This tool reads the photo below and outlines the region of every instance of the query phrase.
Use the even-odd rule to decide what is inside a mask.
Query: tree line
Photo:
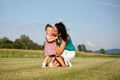
[[[5,48],[10,49],[21,49],[34,50],[43,50],[44,48],[44,44],[42,45],[40,45],[32,41],[29,37],[29,36],[22,34],[24,35],[19,36],[21,37],[19,38],[14,41],[13,41],[6,37],[1,38],[0,41],[0,48],[3,49]],[[87,50],[85,45],[83,44],[78,44],[77,49],[78,51],[87,52],[93,52],[91,50]],[[105,54],[105,50],[104,49],[100,49],[100,53]]]
[[[78,44],[77,49],[79,50],[77,51],[88,52],[93,52],[91,50],[87,50],[86,46],[83,44]]]
[[[0,48],[3,49],[5,48],[10,49],[21,49],[34,50],[43,50],[44,49],[44,45],[40,45],[32,41],[29,37],[29,36],[22,34],[24,35],[19,36],[21,37],[19,38],[14,41],[13,41],[6,37],[4,37],[0,39]]]
[[[92,50],[87,50],[86,46],[83,44],[78,44],[77,49],[79,50],[77,51],[88,52],[92,52]],[[99,52],[99,53],[104,54],[106,53],[105,49],[101,48]]]

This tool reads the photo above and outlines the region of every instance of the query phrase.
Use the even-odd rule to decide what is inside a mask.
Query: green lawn
[[[60,67],[52,68],[42,68],[41,65],[43,58],[0,58],[0,80],[119,80],[120,78],[120,59],[118,58],[87,58],[77,57],[71,62],[73,63],[73,67],[71,68],[64,68]]]
[[[110,57],[98,57],[98,54],[97,57],[80,57],[80,54],[78,57],[77,55],[73,61],[72,60],[73,67],[69,68],[56,67],[52,68],[46,67],[48,68],[42,68],[41,66],[43,59],[43,57],[42,56],[34,58],[29,56],[29,57],[27,55],[27,58],[25,57],[17,57],[19,58],[11,57],[5,57],[5,56],[0,58],[0,80],[120,80],[120,58]],[[31,51],[23,51],[23,54],[27,53],[26,54],[28,55],[30,53],[31,55],[39,53],[39,51],[36,53],[35,53]],[[0,53],[2,56],[4,52],[2,51],[0,51]],[[16,53],[17,55],[17,50],[14,54]],[[9,50],[8,53],[9,55]],[[18,52],[19,54],[19,51]]]

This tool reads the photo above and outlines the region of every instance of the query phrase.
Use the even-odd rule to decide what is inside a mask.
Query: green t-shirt
[[[68,36],[69,38],[66,44],[65,50],[74,51],[76,50],[74,45],[73,44],[71,39],[69,35]],[[59,43],[57,40],[57,44],[60,48],[60,46],[62,42],[62,38],[61,37]]]

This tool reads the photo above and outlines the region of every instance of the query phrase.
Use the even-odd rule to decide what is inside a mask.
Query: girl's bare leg
[[[47,62],[49,58],[49,56],[46,56],[43,62],[43,63],[47,63]]]
[[[45,58],[42,64],[42,67],[46,67],[47,62],[49,58],[49,56],[45,56]]]
[[[49,62],[53,63],[55,59],[55,57],[51,57],[51,61]]]
[[[53,64],[55,60],[55,57],[51,57],[51,59],[48,65],[49,67],[53,67],[54,65]]]

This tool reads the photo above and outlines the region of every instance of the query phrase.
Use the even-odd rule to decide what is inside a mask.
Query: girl
[[[42,64],[42,67],[46,67],[46,66],[48,62],[49,58],[51,58],[51,59],[48,66],[51,67],[54,65],[52,64],[55,59],[56,52],[52,43],[54,41],[58,38],[53,35],[54,30],[53,32],[53,27],[49,24],[47,24],[45,28],[46,34],[45,46],[44,51],[45,58]]]

